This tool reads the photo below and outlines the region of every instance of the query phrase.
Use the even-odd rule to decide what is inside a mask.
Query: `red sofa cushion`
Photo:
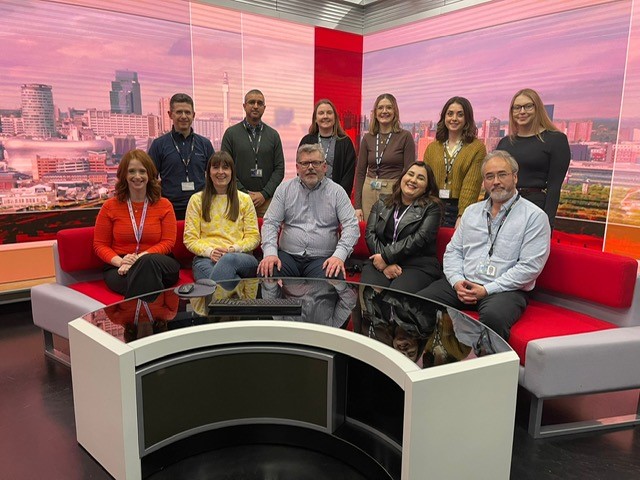
[[[124,296],[114,292],[108,288],[103,280],[93,280],[95,281],[80,282],[69,286],[69,288],[84,294],[107,305],[122,301]],[[177,284],[192,283],[195,281],[194,280],[191,269],[181,269],[180,272]]]
[[[190,265],[194,256],[184,245],[183,241],[184,227],[184,220],[178,220],[177,223],[177,228],[176,241],[174,246],[172,252],[175,258],[184,266]]]
[[[537,280],[536,288],[566,295],[617,308],[627,308],[631,306],[638,269],[638,262],[631,258],[619,255],[577,247],[556,244],[552,244],[551,252],[545,268]]]
[[[518,355],[523,366],[525,362],[527,345],[531,340],[604,330],[618,327],[614,324],[557,306],[531,300],[523,315],[513,326],[510,331],[509,344]]]
[[[94,253],[93,242],[94,227],[78,228],[66,229],[58,231],[56,237],[59,256],[60,267],[66,272],[70,272],[102,268],[104,264],[100,258]]]
[[[360,236],[355,246],[351,255],[355,258],[362,259],[367,259],[371,254],[367,245],[366,240],[366,222],[363,221],[359,222],[360,232]]]
[[[77,283],[69,286],[69,288],[79,292],[107,305],[122,301],[124,297],[114,292],[108,288],[103,280],[95,280],[93,281],[89,281]]]

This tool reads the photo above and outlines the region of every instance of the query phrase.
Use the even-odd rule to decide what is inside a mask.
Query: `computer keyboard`
[[[209,315],[218,316],[222,315],[237,316],[259,316],[263,315],[272,316],[300,316],[302,312],[302,303],[300,299],[285,298],[267,299],[241,299],[235,298],[229,299],[213,300],[209,305]]]

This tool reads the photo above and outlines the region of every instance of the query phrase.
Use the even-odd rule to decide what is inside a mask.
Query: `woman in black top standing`
[[[531,89],[522,89],[513,96],[510,106],[509,136],[503,138],[495,149],[509,152],[519,164],[518,181],[518,190],[521,195],[544,210],[549,218],[550,225],[553,226],[559,202],[561,187],[566,175],[571,157],[567,136],[558,130],[549,117],[537,92]]]
[[[355,149],[351,140],[342,128],[335,105],[328,99],[321,99],[315,104],[309,134],[302,138],[299,145],[308,144],[321,144],[323,148],[327,165],[327,171],[326,175],[336,183],[340,184],[350,197],[353,185],[356,161]]]

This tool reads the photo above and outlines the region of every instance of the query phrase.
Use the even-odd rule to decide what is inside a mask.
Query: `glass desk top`
[[[264,279],[260,278],[218,283],[215,288],[198,285],[189,297],[177,294],[177,289],[168,289],[141,297],[120,302],[87,314],[83,318],[123,342],[128,343],[144,337],[196,325],[243,320],[278,320],[313,323],[338,328],[369,337],[399,351],[423,368],[460,361],[512,350],[504,340],[482,324],[461,312],[414,295],[375,286],[337,280],[285,278],[279,279]],[[248,315],[224,315],[210,314],[209,304],[223,302],[229,299],[259,299],[272,300],[276,307],[267,314],[255,313]],[[300,307],[296,315],[278,315],[278,299],[293,299]]]

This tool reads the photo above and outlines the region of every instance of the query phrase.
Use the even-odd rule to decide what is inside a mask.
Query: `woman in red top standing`
[[[150,157],[142,150],[131,150],[123,156],[118,168],[115,195],[104,203],[97,217],[94,236],[94,248],[97,255],[107,264],[104,269],[104,279],[110,289],[128,298],[160,290],[174,285],[178,280],[180,266],[178,261],[170,255],[176,240],[176,218],[171,203],[165,198],[161,198],[157,171]]]

